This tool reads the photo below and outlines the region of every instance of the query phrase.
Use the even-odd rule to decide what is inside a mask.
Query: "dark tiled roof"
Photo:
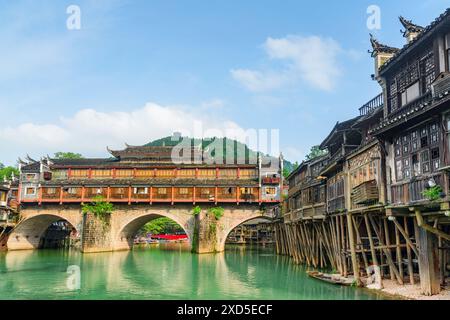
[[[371,34],[370,35],[370,40],[372,47],[373,50],[368,52],[372,55],[373,58],[377,53],[394,53],[399,51],[399,49],[394,47],[392,47],[382,44]]]
[[[116,164],[118,161],[118,159],[110,158],[86,158],[81,159],[50,159],[53,164],[52,166],[92,166],[107,165]]]
[[[408,20],[401,16],[400,15],[399,19],[402,25],[404,26],[405,30],[403,33],[404,36],[406,36],[406,33],[409,32],[422,32],[424,29],[424,27],[422,27],[411,22],[413,21],[409,20]]]
[[[330,133],[321,144],[320,147],[321,149],[325,149],[332,140],[335,135],[343,130],[350,129],[355,122],[361,118],[361,116],[358,116],[354,118],[343,122],[342,123],[338,122],[336,124]]]
[[[438,17],[430,24],[422,30],[418,36],[412,41],[407,44],[397,52],[396,52],[392,58],[387,61],[380,67],[379,71],[381,72],[385,71],[392,66],[394,61],[396,61],[405,55],[409,51],[416,47],[421,43],[427,39],[428,39],[434,29],[438,27],[442,23],[448,19],[450,15],[450,7],[445,12]]]
[[[40,170],[40,162],[34,162],[29,164],[23,165],[22,164],[21,171],[24,172],[33,172],[31,173],[39,172]]]
[[[364,125],[368,122],[372,121],[383,115],[383,110],[384,106],[382,105],[372,110],[367,114],[359,118],[352,126],[352,128],[359,128]]]

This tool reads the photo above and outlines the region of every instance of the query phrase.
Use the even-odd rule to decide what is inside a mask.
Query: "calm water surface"
[[[331,285],[307,277],[304,267],[293,265],[288,258],[275,255],[272,249],[236,247],[229,247],[224,254],[208,255],[193,255],[182,250],[138,249],[128,252],[120,252],[83,255],[75,251],[43,250],[0,253],[0,299],[323,299],[379,299],[380,297],[361,289]],[[68,276],[67,270],[70,265],[78,265],[81,271],[81,285],[79,290],[69,290],[67,284]]]

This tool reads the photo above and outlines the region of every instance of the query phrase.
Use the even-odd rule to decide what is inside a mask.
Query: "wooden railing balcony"
[[[379,199],[379,192],[376,180],[371,180],[362,183],[359,185],[353,188],[351,194],[351,198],[352,206],[363,205],[368,205],[376,203]]]
[[[444,181],[445,177],[443,173],[435,174],[426,177],[414,178],[408,182],[396,184],[391,187],[392,203],[394,205],[403,205],[412,204],[423,201],[428,199],[422,194],[427,188],[428,182],[433,179],[437,186],[438,184],[444,189]]]
[[[82,188],[80,187],[76,187],[78,188],[63,188],[63,199],[74,200],[80,200],[82,197]]]
[[[41,192],[42,192],[41,198],[43,199],[52,200],[59,200],[61,196],[61,188],[42,188]]]
[[[334,199],[327,201],[327,209],[328,213],[333,213],[340,212],[346,209],[345,206],[345,196],[341,196]]]
[[[360,115],[362,116],[366,115],[370,113],[377,108],[383,106],[384,102],[384,97],[382,93],[377,96],[365,104],[360,108],[359,109]]]
[[[299,192],[301,189],[301,184],[298,184],[296,185],[288,190],[288,196],[290,197],[295,194]]]
[[[28,203],[35,202],[40,204],[45,202],[64,203],[90,202],[99,196],[103,197],[106,201],[115,202],[136,203],[169,202],[173,203],[180,202],[205,202],[212,203],[225,202],[232,203],[247,202],[251,203],[268,202],[274,203],[280,200],[276,198],[272,198],[268,199],[261,196],[259,187],[159,187],[134,187],[130,186],[124,187],[44,187],[38,188],[38,196],[35,198],[23,200]]]
[[[279,184],[281,182],[281,178],[279,177],[263,177],[262,179],[262,183],[265,184]]]

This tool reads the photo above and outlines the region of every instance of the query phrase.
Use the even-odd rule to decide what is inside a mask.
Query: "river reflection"
[[[192,255],[181,247],[164,250],[160,248],[136,248],[132,251],[108,253],[88,254],[83,255],[73,251],[46,250],[0,253],[0,299],[7,299],[376,299],[376,296],[359,289],[329,285],[307,277],[303,267],[294,265],[288,258],[275,255],[271,248],[249,248],[236,246],[227,248],[225,254]],[[80,266],[81,281],[79,290],[70,290],[67,285],[68,276],[67,268],[72,265]]]

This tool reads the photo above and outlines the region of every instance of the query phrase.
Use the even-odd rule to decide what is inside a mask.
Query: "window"
[[[417,154],[412,155],[412,156],[413,176],[417,176],[420,175],[420,163],[418,154]]]
[[[182,195],[187,195],[189,193],[188,188],[179,188],[179,194]]]
[[[36,174],[26,174],[26,179],[27,181],[34,180],[36,178]]]
[[[450,152],[450,114],[448,114],[447,117],[447,140],[448,148],[448,152]]]
[[[35,195],[36,193],[36,189],[34,188],[26,188],[26,195]]]
[[[428,146],[428,138],[429,137],[425,136],[421,138],[421,148],[424,148]]]
[[[51,187],[46,189],[46,193],[50,195],[55,194],[56,194],[56,188]]]
[[[266,187],[265,189],[265,193],[266,195],[270,195],[272,196],[276,195],[276,188],[274,187]]]
[[[71,187],[67,189],[67,193],[73,195],[77,194],[77,189],[75,188]]]
[[[403,178],[402,162],[401,160],[397,160],[396,163],[396,175],[398,180],[402,180]]]
[[[450,34],[447,34],[445,38],[446,58],[447,56],[447,71],[450,71]]]
[[[420,95],[420,90],[419,81],[418,81],[409,87],[402,93],[401,98],[402,106],[403,106],[418,98]]]
[[[140,187],[135,187],[133,191],[134,191],[134,194],[147,194],[148,192],[148,188]]]
[[[165,188],[158,188],[157,191],[158,194],[161,195],[166,195],[167,193],[167,189]]]

